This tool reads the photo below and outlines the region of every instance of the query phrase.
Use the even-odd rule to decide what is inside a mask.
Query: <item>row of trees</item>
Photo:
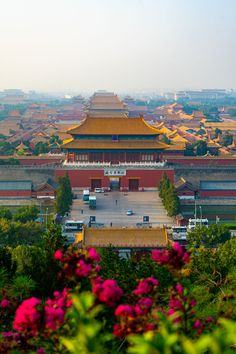
[[[55,209],[56,213],[61,215],[62,216],[70,212],[73,200],[73,196],[70,181],[68,174],[64,176],[59,177],[58,182],[58,186],[55,203]]]
[[[159,194],[162,200],[164,206],[169,216],[176,216],[180,211],[180,204],[179,197],[178,197],[174,186],[170,181],[166,174],[164,174],[160,183],[159,188]]]
[[[42,227],[39,223],[35,222],[38,217],[39,209],[35,206],[27,206],[23,207],[20,207],[14,215],[12,213],[8,208],[0,208],[0,242],[1,246],[13,246],[27,244],[27,245],[32,244],[38,243],[40,241],[42,233]]]

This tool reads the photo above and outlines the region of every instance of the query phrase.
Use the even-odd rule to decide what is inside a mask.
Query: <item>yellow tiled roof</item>
[[[159,141],[138,140],[130,141],[132,140],[126,141],[115,141],[115,142],[103,140],[76,140],[68,139],[68,141],[64,141],[63,145],[61,146],[62,148],[89,149],[116,149],[114,150],[121,149],[165,149],[169,147],[169,145]]]
[[[100,118],[95,118],[87,117],[80,125],[74,128],[69,129],[68,133],[72,135],[74,134],[89,135],[93,134],[98,135],[138,135],[136,134],[143,135],[156,135],[160,134],[159,130],[153,127],[146,123],[144,119],[140,117],[136,118],[104,118],[98,117]]]
[[[218,128],[222,130],[236,130],[236,122],[205,122],[204,124],[205,128]]]
[[[107,247],[111,246],[121,248],[133,248],[131,247],[140,248],[145,248],[166,247],[168,242],[167,234],[164,227],[160,227],[158,228],[99,228],[85,228],[83,238],[83,245],[87,247],[95,246],[96,247]]]
[[[173,144],[169,145],[169,147],[165,150],[170,151],[184,151],[186,147],[186,144],[183,142],[173,142]]]
[[[159,129],[160,131],[160,133],[165,134],[170,134],[173,132],[171,130],[164,126]]]
[[[170,141],[176,141],[181,142],[188,143],[188,140],[183,137],[182,137],[178,134],[176,134],[173,138],[169,138],[172,140]]]

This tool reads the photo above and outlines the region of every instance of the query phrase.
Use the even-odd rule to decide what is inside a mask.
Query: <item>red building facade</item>
[[[140,190],[157,188],[164,173],[168,175],[172,183],[174,179],[174,169],[166,168],[163,159],[163,151],[169,146],[159,141],[159,130],[147,124],[142,117],[137,118],[117,117],[96,118],[88,116],[80,125],[67,131],[73,137],[65,142],[62,147],[66,153],[66,159],[62,168],[56,169],[56,176],[61,176],[67,172],[70,177],[72,188],[100,188],[122,190]]]

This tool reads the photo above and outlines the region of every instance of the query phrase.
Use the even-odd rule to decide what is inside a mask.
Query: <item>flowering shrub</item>
[[[60,274],[61,277],[71,281],[77,282],[83,278],[92,278],[97,276],[97,272],[101,271],[100,270],[100,266],[98,264],[100,261],[100,256],[97,252],[96,249],[92,248],[85,250],[81,250],[75,247],[71,247],[63,254],[61,250],[57,250],[54,254],[54,259],[59,261],[62,265],[62,270]]]
[[[13,324],[13,328],[17,331],[24,333],[28,333],[33,335],[34,336],[38,334],[41,320],[40,310],[39,312],[38,306],[42,302],[38,299],[33,297],[23,301],[16,311],[15,318]]]
[[[158,285],[158,281],[154,278],[152,277],[150,277],[143,280],[139,283],[137,287],[133,292],[134,295],[141,296],[146,294],[150,294],[154,292],[156,289]]]
[[[164,251],[154,250],[152,252],[152,259],[156,262],[163,265],[167,265],[170,269],[171,271],[181,269],[184,265],[190,261],[190,257],[188,253],[184,250],[184,248],[177,243],[174,243],[171,249],[169,250],[162,250]]]
[[[212,317],[198,318],[196,308],[197,302],[191,294],[183,269],[190,263],[190,255],[179,245],[175,243],[169,250],[153,250],[151,259],[161,267],[167,267],[169,272],[173,273],[173,285],[161,291],[158,279],[151,275],[138,281],[126,297],[118,284],[119,279],[104,279],[99,275],[101,258],[96,249],[92,248],[83,250],[73,247],[68,248],[65,252],[58,250],[54,253],[54,258],[60,265],[59,277],[63,285],[68,284],[61,291],[55,290],[52,297],[43,300],[33,297],[24,300],[17,308],[11,328],[3,333],[0,343],[0,353],[14,352],[35,353],[41,354],[48,353],[63,353],[67,351],[73,353],[111,353],[115,352],[146,353],[203,353],[202,349],[191,350],[194,345],[210,350],[208,344],[201,344],[199,337],[205,338],[205,343],[212,336],[222,350],[233,343],[232,335],[222,337],[222,332],[229,328],[229,334],[235,326],[230,322],[222,322],[222,329],[218,327],[217,320]],[[11,304],[5,293],[0,303],[1,311],[7,311]],[[129,342],[131,346],[127,348]],[[169,335],[172,339],[168,340]]]
[[[115,280],[113,280],[109,279],[104,281],[101,277],[100,277],[93,279],[92,286],[92,291],[94,295],[96,295],[97,299],[108,306],[109,307],[114,307],[116,304],[120,299],[123,293],[122,289],[118,287],[118,286]]]

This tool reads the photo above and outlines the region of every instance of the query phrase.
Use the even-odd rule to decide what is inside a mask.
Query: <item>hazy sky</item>
[[[32,89],[44,91],[93,91],[97,89],[106,89],[118,92],[125,91],[158,90],[195,88],[236,88],[236,0],[0,0],[0,88],[21,88],[27,90]]]

